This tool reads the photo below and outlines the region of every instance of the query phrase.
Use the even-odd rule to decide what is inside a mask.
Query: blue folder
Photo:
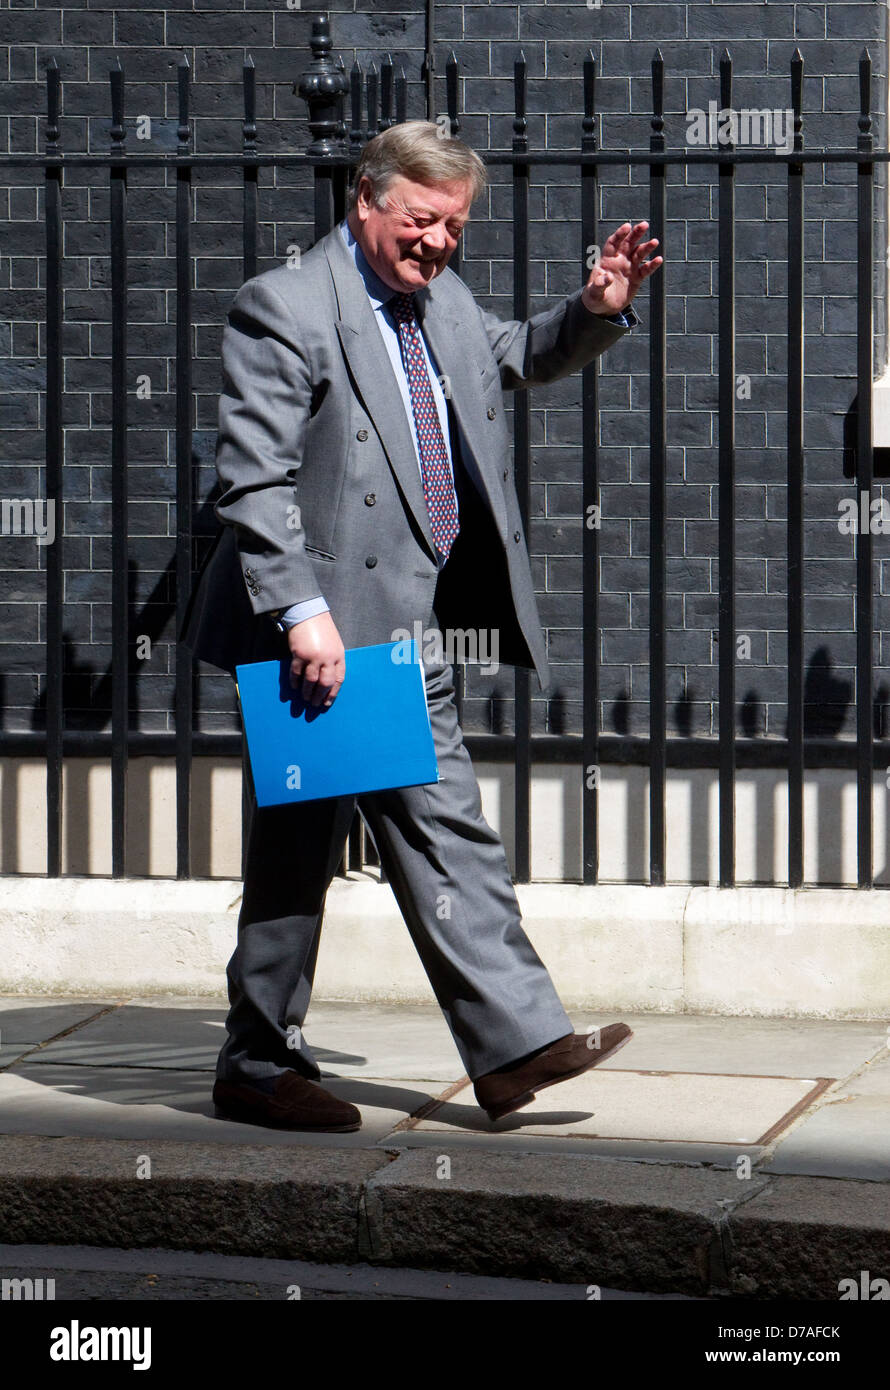
[[[237,665],[236,682],[257,803],[260,807],[437,782],[438,770],[426,700],[424,674],[416,643],[405,641],[348,649],[345,654],[345,680],[331,707],[324,709],[305,704],[299,691],[290,686],[290,659]]]

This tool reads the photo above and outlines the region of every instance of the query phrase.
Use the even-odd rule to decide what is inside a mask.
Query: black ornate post
[[[308,125],[313,138],[306,152],[315,161],[332,161],[334,157],[345,153],[344,143],[343,102],[350,85],[345,72],[332,58],[332,42],[329,17],[321,16],[313,21],[310,43],[313,61],[293,89],[307,104],[309,111]],[[314,162],[315,205],[314,210],[316,239],[331,229],[334,213],[332,163]]]

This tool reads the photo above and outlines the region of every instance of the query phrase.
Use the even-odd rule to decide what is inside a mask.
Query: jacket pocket
[[[308,544],[304,544],[304,549],[307,554],[319,559],[331,562],[336,561],[336,556],[331,553],[312,546]]]

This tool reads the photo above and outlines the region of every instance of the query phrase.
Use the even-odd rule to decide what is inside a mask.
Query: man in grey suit
[[[329,707],[348,675],[343,649],[393,641],[405,630],[488,630],[496,635],[500,661],[535,669],[544,690],[549,674],[512,470],[502,391],[557,380],[596,358],[638,322],[630,300],[661,262],[643,224],[625,224],[609,237],[583,288],[525,322],[503,321],[480,309],[465,284],[446,267],[487,177],[476,152],[422,120],[392,126],[367,144],[354,177],[347,218],[300,258],[248,280],[235,295],[224,333],[216,463],[222,490],[215,512],[224,524],[193,593],[183,637],[196,656],[233,673],[235,664],[290,656],[290,681],[314,707]],[[423,661],[427,698],[440,775],[439,783],[360,795],[358,803],[479,1102],[493,1120],[528,1103],[536,1092],[610,1057],[632,1034],[622,1022],[576,1036],[545,968],[524,933],[503,846],[482,815],[479,791],[455,712],[452,666],[438,654]],[[213,1092],[218,1114],[261,1124],[328,1132],[360,1127],[360,1112],[319,1086],[320,1070],[301,1031],[311,992],[326,892],[341,856],[357,798],[341,797],[251,810],[237,946],[227,969],[230,1009]]]

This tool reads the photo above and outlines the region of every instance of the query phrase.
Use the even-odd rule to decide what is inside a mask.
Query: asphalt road
[[[471,1276],[455,1273],[374,1267],[368,1264],[326,1265],[154,1249],[137,1251],[79,1246],[0,1245],[0,1300],[53,1289],[56,1300],[119,1301],[286,1301],[290,1300],[391,1301],[586,1301],[598,1297],[602,1300],[692,1301],[680,1295],[658,1295],[602,1289],[593,1286]],[[33,1284],[3,1285],[4,1280],[31,1280]]]

